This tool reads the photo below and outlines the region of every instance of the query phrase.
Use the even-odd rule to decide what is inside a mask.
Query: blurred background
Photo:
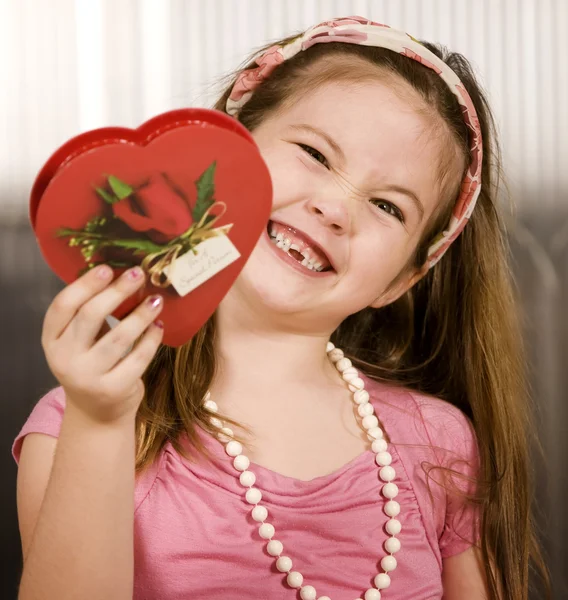
[[[501,134],[507,180],[515,208],[507,219],[530,356],[536,415],[544,451],[544,460],[534,458],[539,484],[535,503],[557,600],[568,598],[568,521],[564,500],[568,491],[566,460],[568,448],[568,321],[563,314],[568,305],[568,53],[565,40],[568,29],[568,0],[49,0],[0,0],[0,326],[0,469],[3,484],[0,488],[0,598],[15,599],[21,566],[15,495],[16,466],[9,452],[13,440],[39,396],[55,384],[47,368],[40,345],[41,324],[47,306],[62,285],[44,264],[28,224],[28,197],[34,177],[50,153],[69,138],[88,129],[110,125],[135,126],[158,113],[178,107],[213,105],[219,78],[239,65],[249,52],[267,42],[334,16],[360,15],[400,28],[419,38],[441,42],[471,59],[490,97]]]

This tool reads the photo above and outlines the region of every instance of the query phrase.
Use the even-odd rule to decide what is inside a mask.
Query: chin
[[[297,277],[291,276],[260,253],[255,250],[251,255],[245,267],[233,286],[233,290],[240,298],[244,298],[248,306],[260,310],[283,314],[291,314],[301,312],[310,305],[309,296],[312,295],[312,302],[316,303],[317,299],[299,282]]]

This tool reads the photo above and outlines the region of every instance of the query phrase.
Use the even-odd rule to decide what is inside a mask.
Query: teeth
[[[300,262],[301,265],[313,271],[320,272],[322,271],[322,263],[317,261],[317,259],[310,256],[309,251],[301,251],[300,247],[296,244],[293,244],[289,238],[285,237],[283,233],[275,234],[275,229],[273,225],[271,228],[271,239],[276,246],[290,255],[288,251],[293,250],[301,253],[304,258],[304,260]]]

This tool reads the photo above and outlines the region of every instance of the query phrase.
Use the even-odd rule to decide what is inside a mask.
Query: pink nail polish
[[[112,274],[112,270],[109,266],[105,265],[101,265],[96,268],[96,275],[99,279],[106,280],[104,279],[109,279]]]
[[[162,329],[164,328],[164,324],[163,321],[159,320],[155,320],[157,321],[154,321],[154,325],[159,328]]]
[[[153,310],[158,308],[161,305],[162,301],[162,297],[158,295],[155,295],[148,297],[146,301],[149,308]]]
[[[142,271],[140,267],[134,267],[128,271],[128,276],[131,280],[135,280],[139,279],[142,275]]]

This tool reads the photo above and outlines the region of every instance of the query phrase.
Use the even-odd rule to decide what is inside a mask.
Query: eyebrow
[[[290,126],[293,129],[299,131],[304,131],[318,136],[324,140],[338,156],[345,163],[345,156],[341,148],[337,142],[324,131],[317,127],[306,124],[295,124]],[[413,203],[418,211],[420,216],[421,221],[424,217],[424,208],[417,195],[411,190],[398,185],[389,185],[387,190],[397,192],[408,197]]]

